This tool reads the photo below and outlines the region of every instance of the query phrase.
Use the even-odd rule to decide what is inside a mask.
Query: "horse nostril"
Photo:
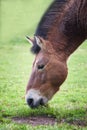
[[[40,100],[34,100],[33,98],[29,98],[27,99],[27,103],[31,108],[35,108],[39,106],[40,105],[44,105],[44,102],[42,98],[38,99]]]
[[[41,97],[40,101],[40,105],[44,105],[43,99]]]
[[[31,99],[27,99],[27,101],[28,105],[33,106],[34,101],[33,98],[29,98]]]

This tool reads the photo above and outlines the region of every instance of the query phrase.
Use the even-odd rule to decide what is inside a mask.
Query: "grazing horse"
[[[32,108],[39,107],[37,106],[46,104],[59,89],[61,84],[65,81],[66,78],[68,73],[67,64],[67,60],[70,55],[76,50],[87,37],[87,0],[54,0],[53,2],[43,16],[37,28],[33,39],[27,37],[28,40],[32,45],[31,51],[35,54],[35,59],[33,63],[31,76],[26,89],[26,100],[28,105]]]

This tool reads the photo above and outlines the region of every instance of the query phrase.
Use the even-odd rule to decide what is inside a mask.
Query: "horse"
[[[54,0],[48,8],[42,17],[38,25],[33,38],[31,38],[27,36],[27,40],[32,44],[31,50],[34,55],[35,53],[35,59],[32,66],[32,70],[31,75],[26,88],[26,93],[25,98],[28,105],[32,108],[37,108],[38,106],[47,104],[47,103],[60,88],[61,84],[66,80],[68,74],[67,61],[70,56],[87,38],[87,0]]]

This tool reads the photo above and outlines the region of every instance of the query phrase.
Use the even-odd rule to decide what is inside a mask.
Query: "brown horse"
[[[27,86],[26,93],[26,100],[29,106],[32,108],[39,107],[37,106],[46,104],[59,89],[61,84],[65,81],[68,72],[67,67],[67,60],[70,55],[76,50],[87,37],[87,0],[55,0],[50,6],[46,12],[43,16],[37,28],[35,35],[33,39],[30,39],[28,36],[27,38],[32,44],[33,45],[31,49],[31,50],[35,55],[36,56],[33,64],[31,76]]]

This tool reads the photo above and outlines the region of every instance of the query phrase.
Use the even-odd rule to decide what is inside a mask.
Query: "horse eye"
[[[43,65],[38,65],[38,69],[43,69],[45,65],[41,64]]]

